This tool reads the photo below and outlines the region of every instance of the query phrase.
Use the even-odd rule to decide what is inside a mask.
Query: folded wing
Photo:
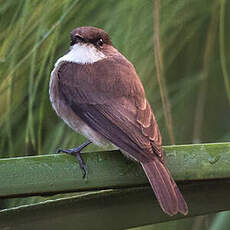
[[[163,160],[161,145],[161,138],[157,123],[145,95],[143,87],[137,75],[133,66],[128,62],[120,62],[114,58],[111,60],[104,60],[88,65],[82,65],[74,63],[63,63],[59,69],[58,74],[58,84],[59,90],[62,100],[71,107],[74,112],[89,126],[121,149],[129,153],[134,158],[139,161],[143,162],[158,156],[161,161]],[[119,71],[112,71],[115,69],[119,69]],[[103,64],[100,62],[108,62]],[[118,64],[119,68],[115,68]]]

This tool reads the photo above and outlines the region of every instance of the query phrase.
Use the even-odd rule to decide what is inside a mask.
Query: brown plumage
[[[86,41],[92,44],[96,43],[98,37],[108,39],[99,50],[107,57],[93,63],[83,64],[63,61],[53,70],[50,86],[50,95],[52,104],[58,115],[63,118],[70,127],[79,132],[84,134],[86,126],[89,131],[86,135],[89,139],[97,144],[99,143],[110,142],[122,150],[122,152],[141,163],[163,211],[172,216],[178,212],[186,215],[188,211],[187,205],[169,172],[164,165],[164,156],[163,156],[161,135],[156,120],[149,103],[146,98],[143,86],[132,64],[112,46],[107,34],[102,30],[98,30],[92,31],[91,27],[82,27],[73,31],[72,34],[79,34],[85,38],[91,38]]]

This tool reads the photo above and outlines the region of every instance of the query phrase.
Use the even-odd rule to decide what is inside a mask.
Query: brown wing
[[[152,159],[157,156],[163,161],[161,142],[161,137],[156,120],[149,104],[145,97],[145,93],[142,85],[137,75],[133,66],[126,59],[119,57],[113,57],[91,64],[84,65],[73,63],[63,63],[58,70],[59,88],[61,99],[89,126],[121,149],[127,152],[133,157],[139,161],[143,162],[147,160]]]

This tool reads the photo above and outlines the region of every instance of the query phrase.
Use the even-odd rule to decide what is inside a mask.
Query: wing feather
[[[89,65],[82,65],[74,63],[65,63],[61,65],[58,71],[58,84],[59,90],[62,100],[71,107],[74,112],[88,125],[94,130],[98,132],[104,137],[123,150],[127,152],[135,159],[142,162],[152,159],[157,155],[163,162],[161,143],[161,137],[156,120],[149,104],[145,96],[145,92],[132,64],[126,61],[125,64],[118,59],[114,58],[110,60],[106,59]],[[117,69],[120,71],[112,71]]]

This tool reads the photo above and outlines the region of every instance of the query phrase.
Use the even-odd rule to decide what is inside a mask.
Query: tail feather
[[[171,179],[174,186],[175,191],[178,199],[178,211],[184,215],[187,215],[188,213],[188,208],[187,204],[182,195],[174,180],[172,179]]]
[[[153,189],[161,207],[166,214],[170,215],[174,215],[179,212],[185,215],[188,213],[188,208],[186,203],[175,182],[166,168],[157,158],[155,161],[152,161],[141,163],[143,168],[150,183]]]

